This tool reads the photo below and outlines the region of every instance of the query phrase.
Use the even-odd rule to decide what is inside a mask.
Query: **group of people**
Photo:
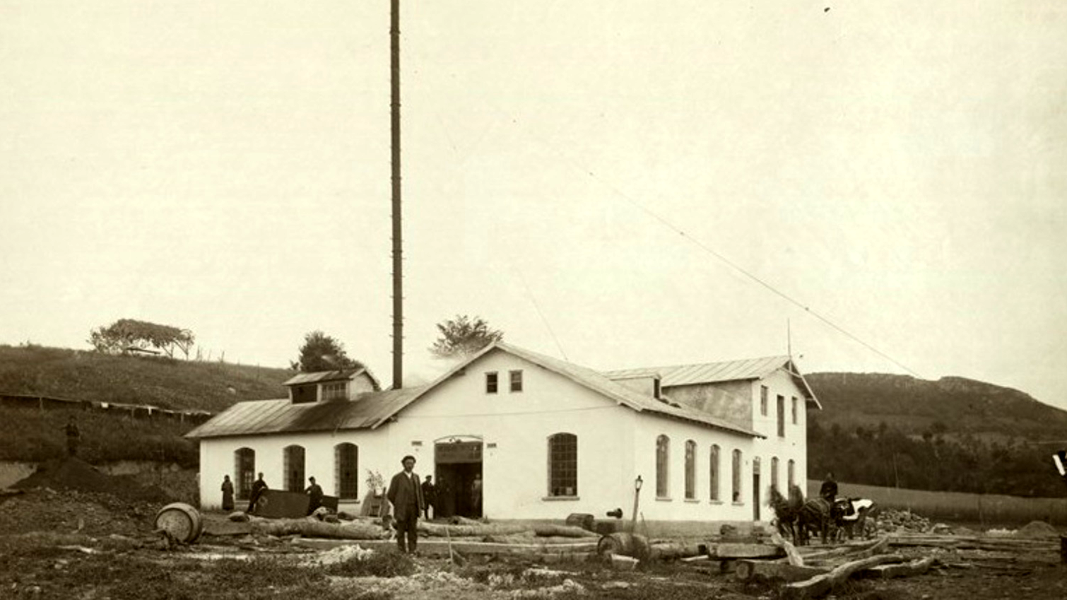
[[[430,519],[431,510],[435,510],[440,490],[433,484],[432,477],[428,475],[421,481],[413,469],[416,463],[415,456],[407,455],[402,458],[402,470],[392,477],[386,495],[393,508],[393,520],[397,534],[398,549],[404,553],[415,553],[417,545],[417,522],[420,517]],[[257,478],[251,485],[247,512],[254,513],[267,487],[263,473],[259,473]],[[309,497],[309,515],[322,505],[324,494],[314,477],[309,477],[310,484],[304,491]],[[223,496],[222,509],[233,510],[235,506],[233,481],[226,474],[221,487]],[[481,495],[481,476],[476,475],[472,485],[472,502],[476,509],[480,511]]]

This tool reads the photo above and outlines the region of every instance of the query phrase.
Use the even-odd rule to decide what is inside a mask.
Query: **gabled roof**
[[[792,377],[804,394],[808,402],[821,410],[821,405],[790,357],[783,355],[770,357],[720,362],[619,370],[604,372],[605,376],[613,380],[617,380],[660,375],[663,388],[716,383],[762,379],[780,369],[784,371]]]
[[[375,427],[394,413],[397,406],[407,406],[409,398],[420,395],[427,388],[423,386],[378,392],[370,392],[358,396],[353,400],[338,400],[314,403],[294,404],[287,399],[239,402],[186,434],[189,439],[301,432],[333,431]]]
[[[371,381],[375,390],[380,390],[380,384],[373,374],[366,367],[361,367],[350,369],[302,373],[297,374],[283,383],[286,386],[291,386],[303,384],[328,382],[335,381],[350,380],[362,374],[366,374]]]
[[[287,399],[238,403],[187,434],[190,439],[300,432],[329,431],[344,429],[378,428],[428,392],[492,351],[502,351],[552,371],[635,411],[681,420],[746,436],[764,437],[759,433],[689,407],[674,405],[641,394],[613,381],[593,370],[504,343],[498,341],[465,360],[428,385],[363,394],[350,401],[342,400],[294,405]]]
[[[561,375],[614,401],[637,411],[675,418],[718,429],[755,437],[764,437],[754,431],[689,407],[670,404],[642,394],[625,386],[612,381],[597,371],[502,342],[496,342],[460,363],[426,387],[420,395],[440,384],[489,353],[498,350],[508,353]],[[407,400],[409,404],[417,400],[418,395]],[[397,406],[394,414],[399,413],[403,406]]]

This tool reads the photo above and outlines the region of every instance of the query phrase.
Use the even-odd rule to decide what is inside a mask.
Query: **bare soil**
[[[148,598],[201,600],[288,597],[377,600],[400,599],[494,600],[527,598],[652,600],[741,599],[771,600],[778,597],[780,586],[772,583],[743,584],[711,562],[658,562],[626,573],[597,562],[543,565],[527,561],[471,558],[462,568],[444,559],[362,551],[349,547],[318,551],[295,544],[291,538],[244,535],[205,535],[196,545],[171,546],[152,532],[154,516],[162,505],[177,498],[162,496],[152,501],[154,491],[102,479],[76,465],[59,465],[26,486],[20,494],[0,494],[0,598],[28,598],[140,600]],[[833,594],[838,599],[945,600],[1028,599],[1067,599],[1067,565],[1060,564],[1057,531],[1035,524],[1016,532],[1022,538],[1047,540],[1021,549],[996,551],[905,547],[893,549],[913,557],[936,556],[940,566],[921,576],[904,579],[851,581]],[[204,515],[209,521],[224,522],[225,514]]]

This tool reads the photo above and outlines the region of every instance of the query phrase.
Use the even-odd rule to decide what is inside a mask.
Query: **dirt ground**
[[[618,571],[600,562],[543,565],[527,560],[471,559],[462,567],[440,558],[403,556],[392,552],[370,552],[351,546],[322,550],[308,548],[287,537],[240,535],[206,535],[193,545],[170,546],[152,532],[155,513],[163,503],[177,499],[128,483],[123,487],[85,490],[35,485],[16,493],[0,493],[0,598],[113,599],[253,599],[291,596],[317,599],[491,600],[529,598],[576,599],[776,599],[781,586],[771,583],[743,584],[711,562],[658,562],[630,571]],[[936,556],[940,566],[923,575],[904,579],[851,581],[828,597],[843,599],[939,600],[1034,599],[1067,598],[1067,565],[1061,565],[1055,532],[1033,527],[1000,534],[1041,539],[1020,551],[897,547],[892,551],[915,557]],[[96,478],[77,464],[65,476]],[[225,515],[205,515],[208,520],[223,521]],[[60,486],[43,476],[36,483]]]

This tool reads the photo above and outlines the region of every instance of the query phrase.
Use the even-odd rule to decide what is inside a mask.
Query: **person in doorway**
[[[417,520],[425,505],[419,478],[413,471],[416,460],[414,456],[408,455],[402,458],[403,470],[395,475],[391,480],[387,493],[387,497],[393,507],[398,547],[401,553],[415,554],[417,544]]]
[[[264,491],[268,489],[268,485],[265,483],[263,473],[259,472],[257,480],[253,482],[251,486],[249,504],[246,512],[249,513],[254,514],[256,510],[258,501],[259,501]]]
[[[68,424],[64,427],[66,436],[68,456],[72,457],[76,456],[78,447],[80,442],[80,431],[77,425],[75,416],[71,415],[68,420]]]
[[[828,501],[831,506],[833,506],[838,492],[838,485],[835,480],[833,472],[828,472],[826,479],[822,484],[820,488],[820,496]]]
[[[235,508],[234,495],[234,486],[228,475],[225,475],[221,486],[222,496],[222,509],[226,511],[231,511]]]
[[[449,481],[445,476],[440,476],[435,487],[435,517],[451,518],[455,513],[455,501],[454,492]]]
[[[482,517],[482,478],[480,473],[475,475],[475,476],[471,486],[471,507],[472,515],[476,518]]]
[[[324,494],[322,488],[316,483],[316,479],[313,476],[309,478],[310,485],[305,489],[305,493],[309,496],[309,505],[307,513],[309,515],[311,514],[322,505],[322,501]]]
[[[436,499],[436,492],[435,487],[432,481],[432,476],[427,475],[421,486],[424,502],[423,514],[425,519],[430,520],[430,509],[433,508],[435,517],[437,516]]]

